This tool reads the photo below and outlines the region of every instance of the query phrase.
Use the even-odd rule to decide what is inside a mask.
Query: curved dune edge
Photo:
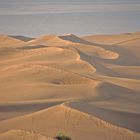
[[[23,64],[17,65],[1,70],[1,73],[3,73],[3,75],[0,76],[0,78],[4,80],[6,78],[12,79],[17,78],[18,82],[21,83],[22,83],[22,79],[24,81],[26,81],[26,83],[35,82],[39,82],[39,81],[43,83],[62,85],[70,85],[91,84],[95,84],[95,85],[99,83],[99,81],[98,80],[94,80],[90,79],[87,77],[78,73],[79,71],[75,69],[71,69],[69,70],[61,68],[55,67],[57,66],[46,65],[42,63],[40,64],[41,63],[36,64],[32,63],[26,63],[28,64]],[[9,72],[9,74],[5,74],[5,73]],[[49,74],[51,75],[46,75]],[[39,78],[38,76],[39,74]],[[86,72],[85,73],[86,75]]]
[[[97,45],[87,45],[79,44],[76,46],[75,44],[73,47],[82,52],[82,53],[87,55],[96,57],[100,59],[113,59],[111,60],[118,59],[119,58],[119,54],[117,52],[113,51],[112,51],[107,48],[106,49]]]
[[[88,51],[91,51],[96,54],[97,53],[99,57],[103,58],[104,59],[117,59],[119,56],[120,55],[116,53],[109,50],[106,50],[102,48],[96,47],[97,46],[80,38],[74,35],[70,34],[62,36],[49,35],[46,35],[30,41],[29,40],[28,45],[37,45],[54,46],[60,47],[63,46],[75,46],[73,47],[81,50],[79,46],[80,45],[84,45],[85,48],[88,48],[93,47]]]
[[[81,45],[85,45],[86,48],[86,45],[88,49],[88,47],[92,47],[93,48],[89,50],[93,52],[92,53],[98,54],[98,56],[104,59],[117,59],[119,56],[120,55],[116,53],[109,50],[106,50],[102,48],[96,47],[97,46],[80,38],[74,35],[57,36],[53,35],[45,35],[35,39],[30,40],[26,42],[23,41],[19,39],[13,38],[15,37],[10,37],[5,35],[1,35],[0,38],[0,42],[1,42],[0,46],[3,47],[8,47],[21,48],[25,49],[24,48],[28,49],[33,48],[43,48],[49,46],[55,46],[59,47],[66,46],[76,46],[74,47]],[[93,50],[95,51],[92,51]]]
[[[46,65],[51,66],[51,65],[57,68],[63,69],[63,68],[73,72],[78,70],[79,72],[82,71],[85,73],[92,73],[96,72],[96,69],[91,65],[87,62],[81,59],[79,54],[76,52],[72,50],[63,48],[55,47],[48,47],[46,48],[42,48],[38,50],[34,50],[24,51],[21,53],[22,52],[17,52],[16,55],[10,58],[9,61],[4,62],[6,61],[0,62],[3,63],[15,61],[15,63],[21,59],[21,61],[25,60],[26,62],[26,59],[30,61],[29,62],[33,63],[34,62],[38,64],[39,66],[39,63],[45,64],[46,61]],[[61,62],[61,63],[58,62],[62,61]],[[25,63],[24,61],[23,63]],[[79,69],[78,67],[79,65]],[[18,66],[18,63],[17,64]],[[7,67],[8,69],[8,66]]]

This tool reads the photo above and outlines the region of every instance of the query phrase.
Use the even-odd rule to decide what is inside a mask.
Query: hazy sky
[[[42,34],[59,34],[72,33],[77,35],[98,34],[109,34],[114,33],[131,32],[140,31],[140,0],[0,0],[0,34],[16,34],[32,36],[36,36]]]

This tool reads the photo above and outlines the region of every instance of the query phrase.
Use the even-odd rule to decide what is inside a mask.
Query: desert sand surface
[[[43,35],[36,38],[30,38],[22,36],[18,36],[0,35],[0,140],[53,140],[53,137],[60,133],[67,135],[73,139],[71,140],[140,140],[140,54],[140,32],[135,33],[129,33],[113,35],[95,35],[80,37],[72,34],[68,34],[60,36],[52,35]]]

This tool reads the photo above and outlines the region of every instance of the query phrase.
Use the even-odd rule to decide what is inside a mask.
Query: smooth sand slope
[[[30,38],[22,36],[12,36],[0,35],[0,139],[5,140],[35,140],[52,140],[54,136],[60,133],[63,133],[69,136],[74,140],[83,140],[87,139],[96,140],[140,140],[140,55],[140,32],[115,35],[94,35],[80,38],[72,34],[67,34],[62,36],[46,35],[36,38]]]

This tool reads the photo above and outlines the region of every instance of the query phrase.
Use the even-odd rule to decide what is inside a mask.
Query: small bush
[[[71,140],[71,138],[62,134],[60,134],[54,138],[57,140]]]

